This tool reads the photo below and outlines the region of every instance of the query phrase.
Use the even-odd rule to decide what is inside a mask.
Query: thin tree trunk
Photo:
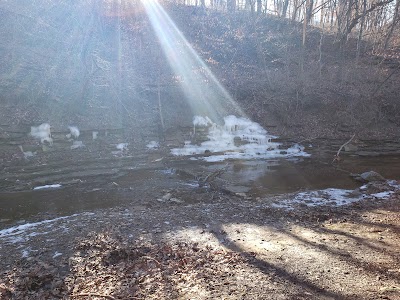
[[[234,12],[236,9],[236,0],[228,0],[227,5],[228,12]]]
[[[262,10],[262,0],[257,0],[257,14],[261,14]]]
[[[319,52],[319,61],[318,59],[319,66],[319,70],[320,80],[322,76],[322,65],[323,67],[322,58],[322,48],[324,33],[324,27],[322,27],[321,36],[320,35]]]
[[[284,0],[284,3],[283,4],[281,17],[284,18],[286,18],[287,11],[289,3],[289,0]]]
[[[292,21],[296,21],[298,9],[299,8],[298,5],[298,0],[294,0],[293,6]]]
[[[307,24],[311,22],[313,13],[314,0],[309,0],[307,1],[306,2],[306,13],[307,11],[306,16]]]
[[[400,0],[397,0],[396,3],[395,10],[393,16],[392,24],[391,25],[388,33],[386,37],[384,46],[384,50],[387,50],[389,44],[390,38],[391,38],[396,24],[397,24],[399,17],[399,10]]]
[[[307,16],[308,16],[307,12],[307,8],[309,5],[310,0],[306,0],[304,12],[303,28],[302,41],[301,61],[301,74],[302,78],[304,75],[304,71],[305,55],[306,36],[307,28],[307,22],[308,24]]]
[[[365,13],[367,4],[367,0],[363,0],[363,16],[361,20],[360,28],[358,36],[357,44],[356,57],[356,64],[358,64],[360,55],[362,39],[363,29],[364,31],[365,17]]]

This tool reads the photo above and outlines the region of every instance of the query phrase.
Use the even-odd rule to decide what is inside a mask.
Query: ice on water
[[[70,139],[71,138],[78,138],[80,135],[80,129],[79,131],[78,127],[74,126],[68,126],[68,130],[69,128],[70,133],[65,136]]]
[[[155,141],[153,141],[149,142],[146,146],[148,149],[152,149],[153,150],[159,148],[159,143]]]
[[[199,146],[187,141],[182,148],[175,148],[171,150],[172,154],[178,156],[186,156],[204,154],[209,152],[217,154],[201,158],[210,162],[215,161],[222,161],[226,159],[243,159],[266,158],[272,158],[292,156],[309,156],[301,145],[295,145],[288,149],[279,149],[280,144],[272,141],[276,136],[270,135],[261,125],[246,118],[231,115],[224,118],[224,125],[219,125],[213,122],[207,117],[197,116],[193,117],[194,133],[196,133],[196,128],[205,127],[208,129],[207,141],[202,142]]]
[[[48,123],[44,123],[36,127],[34,126],[31,127],[31,130],[30,135],[35,138],[39,140],[40,140],[41,143],[48,142],[51,146],[53,142],[53,141],[51,137],[51,127]]]

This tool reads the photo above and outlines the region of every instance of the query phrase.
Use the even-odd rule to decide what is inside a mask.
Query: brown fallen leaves
[[[230,286],[234,280],[232,271],[236,265],[246,262],[246,258],[234,252],[208,247],[200,248],[197,244],[181,243],[161,243],[157,244],[147,243],[129,243],[116,234],[104,233],[94,234],[77,244],[75,253],[69,259],[64,266],[47,263],[37,258],[25,259],[17,264],[14,269],[6,272],[0,281],[0,299],[145,299],[161,299],[190,298],[199,295],[212,298],[213,292],[223,286]]]

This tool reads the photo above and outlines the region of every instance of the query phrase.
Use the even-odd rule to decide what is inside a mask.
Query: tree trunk
[[[307,11],[307,7],[309,7],[310,3],[311,0],[306,0],[306,8],[304,11],[303,29],[302,40],[301,66],[301,70],[302,78],[304,75],[304,70],[305,54],[306,36],[308,19],[307,18],[308,14]]]
[[[236,9],[236,0],[227,0],[227,6],[228,12],[234,12]]]
[[[298,8],[298,0],[294,0],[293,6],[292,21],[296,21],[298,10],[299,6]]]
[[[359,31],[357,43],[356,58],[356,64],[358,64],[359,59],[360,55],[362,39],[363,29],[364,31],[365,17],[365,13],[367,4],[367,0],[363,0],[363,17],[362,17]]]
[[[384,50],[387,50],[391,36],[392,36],[395,26],[398,22],[399,18],[399,10],[400,0],[397,0],[396,2],[395,9],[393,15],[393,19],[388,33],[386,37],[384,46]]]
[[[261,14],[262,10],[262,0],[257,0],[257,13],[260,14]]]
[[[313,14],[314,0],[310,0],[305,2],[307,3],[306,6],[306,13],[307,11],[306,16],[307,24],[311,22]]]
[[[286,18],[287,11],[289,3],[289,0],[284,0],[283,6],[282,9],[281,17],[284,18]]]

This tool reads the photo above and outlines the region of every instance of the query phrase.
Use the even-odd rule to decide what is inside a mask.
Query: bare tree
[[[234,12],[236,9],[236,0],[227,0],[227,8],[228,12]]]
[[[388,32],[385,40],[384,49],[385,50],[388,48],[389,42],[393,34],[394,29],[399,20],[399,12],[400,0],[396,0],[396,3],[392,19],[392,24],[391,22],[390,28]]]
[[[284,0],[282,7],[282,11],[281,16],[282,18],[286,18],[286,16],[289,4],[289,0]]]
[[[262,10],[262,0],[257,0],[257,13],[260,14],[261,14]]]

